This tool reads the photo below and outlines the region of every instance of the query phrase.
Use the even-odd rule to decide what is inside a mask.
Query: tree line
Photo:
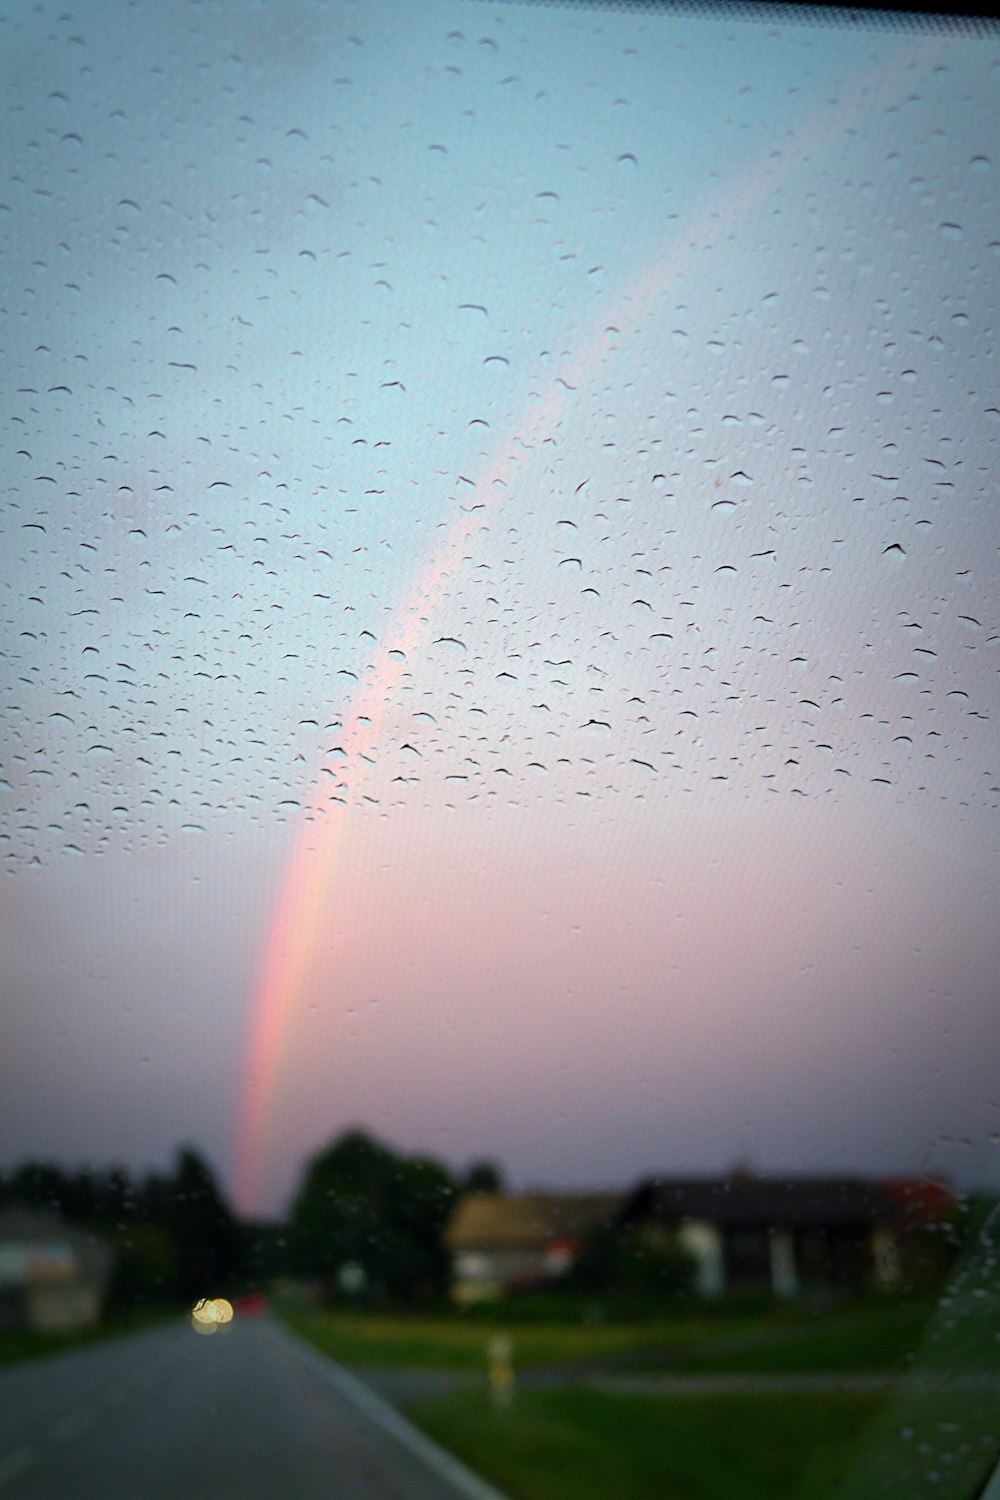
[[[193,1147],[179,1149],[172,1170],[133,1177],[124,1166],[67,1170],[51,1162],[27,1162],[0,1176],[0,1207],[15,1204],[58,1216],[106,1240],[115,1250],[110,1299],[117,1307],[195,1299],[239,1276],[246,1254],[246,1237],[226,1201],[208,1164]]]
[[[0,1175],[0,1208],[11,1202],[51,1212],[106,1239],[115,1250],[110,1302],[119,1307],[186,1302],[258,1289],[285,1277],[313,1284],[321,1296],[369,1306],[427,1306],[448,1294],[451,1268],[443,1233],[458,1203],[470,1191],[503,1191],[502,1175],[493,1163],[480,1160],[458,1174],[430,1155],[402,1153],[362,1129],[350,1129],[305,1164],[287,1219],[247,1224],[236,1217],[206,1160],[191,1146],[179,1149],[170,1171],[133,1175],[123,1166],[67,1170],[51,1162],[29,1162]],[[618,1293],[675,1298],[691,1291],[696,1263],[674,1236],[655,1225],[604,1223],[591,1227],[569,1272],[558,1279],[562,1290],[600,1297]],[[947,1245],[936,1227],[911,1233],[934,1279],[965,1233],[971,1199],[947,1226]]]
[[[55,1214],[106,1239],[116,1251],[110,1301],[117,1306],[183,1301],[255,1287],[284,1275],[317,1282],[328,1293],[371,1303],[427,1304],[447,1292],[450,1264],[442,1234],[455,1205],[466,1191],[502,1190],[501,1172],[490,1162],[476,1162],[459,1175],[431,1156],[402,1154],[361,1129],[348,1130],[306,1164],[287,1221],[241,1223],[230,1207],[210,1166],[193,1146],[179,1149],[171,1171],[134,1175],[122,1166],[68,1170],[50,1162],[28,1162],[0,1175],[0,1207],[16,1203]]]

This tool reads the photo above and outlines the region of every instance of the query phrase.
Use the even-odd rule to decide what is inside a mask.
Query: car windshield
[[[780,5],[522,4],[477,0],[42,4],[6,7],[3,350],[9,427],[0,518],[3,1041],[0,1160],[0,1492],[16,1497],[330,1494],[493,1497],[981,1496],[1000,1452],[998,945],[998,403],[997,27],[990,21]]]

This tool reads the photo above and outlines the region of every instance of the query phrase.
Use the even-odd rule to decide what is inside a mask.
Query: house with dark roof
[[[708,1297],[739,1289],[767,1290],[786,1298],[811,1287],[893,1285],[901,1277],[905,1234],[946,1211],[952,1199],[944,1185],[897,1178],[883,1183],[852,1177],[812,1176],[758,1176],[748,1171],[736,1171],[724,1177],[652,1178],[639,1184],[624,1203],[617,1222],[623,1230],[649,1228],[671,1232],[697,1262],[697,1291]]]
[[[459,1300],[471,1301],[507,1289],[541,1285],[566,1273],[581,1249],[585,1235],[596,1225],[613,1221],[624,1205],[624,1193],[563,1194],[534,1192],[515,1195],[482,1192],[469,1194],[460,1201],[445,1231],[445,1241],[451,1253],[454,1293]]]

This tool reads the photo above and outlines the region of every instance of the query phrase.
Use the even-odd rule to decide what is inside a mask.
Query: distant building
[[[740,1170],[722,1178],[653,1178],[642,1183],[628,1196],[618,1220],[621,1229],[648,1226],[671,1232],[697,1261],[696,1289],[707,1297],[738,1289],[768,1290],[786,1298],[810,1287],[892,1285],[902,1278],[911,1233],[944,1215],[953,1200],[943,1184],[899,1178],[881,1183],[857,1178],[817,1177],[767,1177]]]
[[[622,1209],[625,1194],[581,1194],[527,1193],[513,1196],[496,1193],[471,1193],[461,1200],[445,1231],[445,1241],[452,1255],[453,1283],[457,1298],[470,1301],[507,1289],[542,1285],[566,1273],[579,1253],[586,1233],[599,1224],[611,1222]]]
[[[23,1327],[46,1332],[72,1332],[100,1322],[114,1256],[108,1244],[50,1214],[15,1206],[0,1209],[0,1326]]]

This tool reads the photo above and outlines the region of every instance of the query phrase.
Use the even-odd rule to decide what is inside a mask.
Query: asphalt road
[[[123,1339],[0,1370],[0,1497],[4,1500],[263,1500],[497,1500],[503,1498],[414,1430],[402,1417],[347,1373],[264,1320],[238,1320],[209,1337],[197,1335],[187,1323],[169,1323]]]

